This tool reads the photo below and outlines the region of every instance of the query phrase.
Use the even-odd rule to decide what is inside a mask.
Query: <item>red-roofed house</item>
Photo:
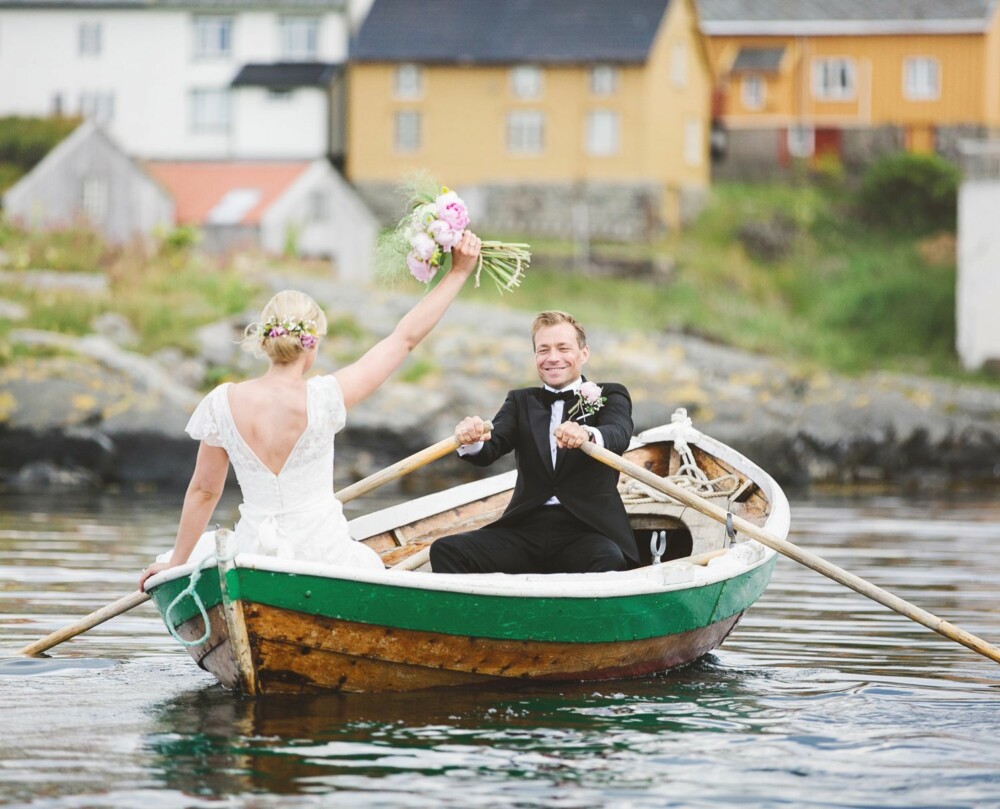
[[[313,161],[151,161],[145,164],[147,170],[174,199],[177,224],[195,226],[203,233],[203,249],[214,252],[258,246],[269,252],[333,258],[341,277],[367,278],[378,223],[353,190],[324,158]]]

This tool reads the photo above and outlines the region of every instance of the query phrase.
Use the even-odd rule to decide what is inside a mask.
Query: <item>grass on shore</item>
[[[869,227],[854,210],[851,195],[841,186],[716,184],[706,209],[690,228],[651,244],[594,244],[594,254],[631,260],[655,258],[671,267],[669,272],[629,278],[577,273],[556,267],[574,250],[570,243],[508,236],[509,241],[531,241],[535,260],[519,290],[499,298],[488,288],[462,292],[470,299],[533,311],[554,308],[570,310],[591,327],[683,332],[806,365],[852,374],[880,369],[998,383],[996,376],[963,373],[955,353],[955,264],[953,235],[945,234],[922,240]],[[24,233],[0,222],[0,248],[6,255],[6,270],[43,267],[66,272],[105,272],[111,294],[89,296],[71,292],[34,291],[0,281],[0,296],[27,306],[31,317],[18,323],[0,317],[0,364],[16,355],[3,335],[17,325],[75,334],[89,334],[94,317],[108,310],[125,314],[140,337],[139,350],[149,353],[172,345],[193,352],[195,330],[202,325],[239,312],[259,300],[265,273],[326,272],[306,263],[244,255],[226,263],[165,241],[154,254],[108,248],[89,232],[77,230],[53,234]],[[791,234],[782,257],[769,261],[751,258],[740,239],[740,229],[747,223],[768,223],[780,220]]]
[[[113,249],[92,233],[82,228],[47,234],[22,232],[0,222],[0,248],[7,256],[5,271],[14,273],[39,268],[68,273],[100,273],[107,277],[106,291],[84,292],[66,288],[31,288],[15,281],[0,281],[0,296],[27,308],[29,314],[25,320],[10,320],[0,317],[0,364],[24,353],[35,354],[39,349],[23,349],[3,338],[13,328],[32,328],[72,335],[90,334],[95,317],[110,311],[126,316],[138,339],[137,351],[148,354],[163,348],[176,347],[188,353],[195,350],[194,332],[202,325],[242,311],[257,292],[258,285],[242,273],[196,253],[165,246],[151,254],[137,247]]]
[[[643,247],[630,246],[617,253],[626,258],[666,256],[673,268],[664,276],[639,279],[587,276],[547,270],[545,256],[570,254],[570,244],[532,240],[536,260],[519,290],[499,301],[505,306],[534,310],[557,308],[570,310],[586,324],[656,331],[683,331],[748,350],[855,374],[878,369],[970,378],[961,368],[955,352],[955,264],[953,235],[943,234],[923,240],[871,229],[854,213],[848,193],[818,185],[720,185],[714,186],[709,206],[688,230]],[[746,222],[767,223],[777,220],[793,225],[788,254],[773,262],[751,259],[738,236]],[[592,249],[608,255],[609,245],[593,245]],[[979,381],[997,381],[983,373]]]

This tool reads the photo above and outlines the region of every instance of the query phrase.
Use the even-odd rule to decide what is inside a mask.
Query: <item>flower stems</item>
[[[523,243],[505,243],[497,241],[483,241],[481,245],[480,260],[476,272],[475,287],[479,288],[481,273],[485,270],[497,287],[500,293],[512,291],[519,286],[530,263],[531,256],[528,245]]]

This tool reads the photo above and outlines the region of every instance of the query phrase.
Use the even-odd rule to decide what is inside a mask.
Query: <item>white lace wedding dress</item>
[[[239,552],[264,554],[286,559],[314,561],[338,565],[384,570],[384,565],[376,552],[351,538],[341,504],[333,495],[334,436],[346,423],[346,410],[339,384],[331,374],[309,378],[306,385],[308,423],[277,476],[260,461],[238,432],[229,406],[228,389],[231,383],[222,384],[206,396],[195,410],[185,430],[191,437],[225,449],[234,468],[244,498],[235,531]],[[214,553],[214,534],[210,532],[202,536],[188,561],[195,561]]]

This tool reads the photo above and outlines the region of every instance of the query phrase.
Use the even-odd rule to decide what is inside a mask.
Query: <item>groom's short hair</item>
[[[576,331],[579,347],[582,348],[587,345],[586,333],[584,327],[570,314],[566,312],[558,310],[551,310],[538,313],[532,322],[531,331],[532,345],[534,346],[535,336],[540,329],[564,323],[569,323]]]

